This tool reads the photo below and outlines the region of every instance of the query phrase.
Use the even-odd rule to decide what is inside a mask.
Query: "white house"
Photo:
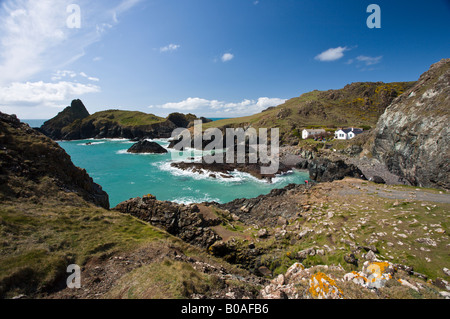
[[[325,134],[327,132],[323,129],[315,129],[317,130],[309,129],[304,129],[302,132],[302,138],[305,139],[312,138],[310,137],[316,136],[321,134]]]
[[[362,129],[352,128],[349,128],[345,129],[341,129],[335,132],[335,139],[346,140],[353,139],[355,136],[360,134],[364,132],[363,131]]]

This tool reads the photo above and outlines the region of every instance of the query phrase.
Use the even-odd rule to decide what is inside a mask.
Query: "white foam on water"
[[[272,183],[275,184],[279,183],[284,182],[287,180],[292,180],[295,178],[294,171],[290,170],[290,171],[280,174],[276,175],[273,179],[272,177]]]
[[[94,142],[80,143],[76,145],[83,146],[88,146],[97,145],[104,144],[107,142],[103,141],[101,142]]]
[[[167,162],[163,162],[153,163],[151,164],[159,168],[160,170],[169,172],[174,176],[179,176],[188,177],[192,178],[196,180],[214,180],[220,182],[242,182],[243,178],[237,174],[233,177],[233,173],[229,174],[232,178],[225,178],[220,175],[224,173],[215,172],[203,169],[201,169],[201,173],[195,172],[191,169],[187,169],[185,170],[171,166],[172,162],[165,161]],[[211,173],[216,176],[216,178],[210,177]]]
[[[214,202],[221,203],[220,199],[211,197],[209,194],[204,194],[204,196],[202,198],[201,196],[197,197],[189,196],[178,198],[171,200],[171,201],[176,203],[179,204],[190,205],[188,204],[207,202]]]
[[[170,173],[174,176],[179,176],[188,177],[192,178],[196,180],[213,180],[218,182],[227,183],[240,183],[248,181],[264,184],[273,184],[282,183],[286,181],[286,179],[293,179],[294,175],[292,171],[279,175],[275,177],[270,181],[266,179],[259,179],[248,173],[235,170],[227,174],[212,171],[203,169],[200,169],[201,172],[197,172],[192,169],[186,169],[186,170],[171,166],[172,162],[166,161],[164,162],[159,162],[150,164],[154,166],[163,171],[166,171]],[[225,175],[232,176],[228,178],[220,176]],[[217,178],[210,177],[210,175],[215,175]]]

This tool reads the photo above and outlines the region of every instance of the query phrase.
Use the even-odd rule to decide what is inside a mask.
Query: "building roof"
[[[307,131],[309,133],[318,133],[327,132],[323,129],[306,129],[303,131]]]
[[[362,129],[356,128],[348,128],[346,129],[341,129],[344,133],[348,134],[348,133],[352,132],[356,135],[360,134],[364,132]]]

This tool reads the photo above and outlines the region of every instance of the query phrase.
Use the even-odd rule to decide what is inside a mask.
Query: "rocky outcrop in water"
[[[173,130],[177,128],[176,125],[169,121],[165,121],[142,125],[124,125],[113,120],[103,119],[99,120],[95,118],[88,117],[82,121],[76,121],[62,130],[62,135],[61,139],[66,140],[73,140],[94,138],[98,139],[107,138],[120,138],[133,139],[156,138],[169,138]]]
[[[168,153],[167,150],[157,143],[145,140],[137,143],[132,146],[127,152],[130,153],[136,153],[140,154],[144,153],[153,154],[163,154]]]
[[[412,184],[417,186],[450,189],[450,59],[444,59],[431,66],[430,70],[424,73],[416,84],[393,102],[379,119],[376,130],[376,136],[373,149],[373,154],[386,165],[391,172],[404,178]]]
[[[90,115],[86,108],[81,100],[73,100],[70,106],[67,107],[55,117],[50,120],[46,121],[40,129],[41,132],[55,140],[59,140],[62,139],[64,134],[62,132],[63,128],[78,120],[81,120],[88,117]]]
[[[198,119],[196,115],[190,114],[172,113],[168,118],[164,118],[141,112],[133,111],[111,110],[103,111],[90,115],[83,104],[80,100],[73,100],[72,105],[47,122],[38,130],[54,140],[73,140],[94,138],[98,139],[107,138],[123,138],[135,140],[139,140],[147,138],[170,138],[174,130],[179,127],[188,127],[192,125],[195,120],[200,120],[204,123],[212,121],[204,118]]]

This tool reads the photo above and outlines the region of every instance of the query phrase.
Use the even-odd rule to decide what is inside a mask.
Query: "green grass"
[[[82,121],[87,121],[94,120],[94,122],[107,121],[114,122],[123,126],[143,126],[158,123],[165,121],[165,119],[154,115],[136,111],[109,110],[95,113]]]
[[[83,265],[90,259],[95,257],[102,258],[118,252],[132,250],[146,243],[164,240],[170,237],[168,234],[132,217],[85,204],[80,207],[66,206],[48,199],[50,203],[43,205],[35,205],[27,202],[15,203],[1,203],[0,208],[0,232],[1,236],[0,245],[1,254],[0,263],[0,297],[10,296],[19,293],[31,294],[37,291],[43,291],[52,286],[62,278],[68,265],[73,263]]]
[[[167,260],[162,262],[158,262],[138,268],[121,278],[111,291],[105,296],[106,298],[121,299],[184,299],[195,293],[204,294],[210,290],[220,287],[221,283],[217,281],[215,277],[197,272],[189,263]]]

